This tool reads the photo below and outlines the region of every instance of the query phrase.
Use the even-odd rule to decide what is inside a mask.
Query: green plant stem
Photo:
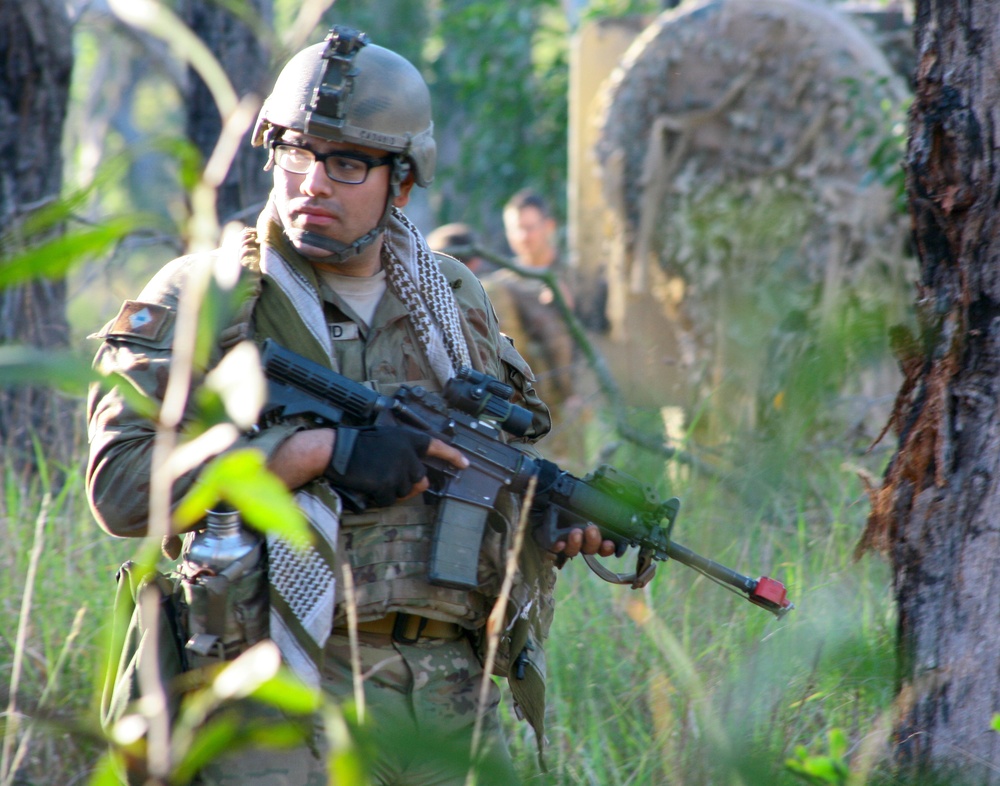
[[[46,525],[51,498],[50,494],[46,491],[36,522],[33,545],[30,557],[21,606],[10,681],[10,693],[7,709],[7,721],[0,760],[0,785],[7,786],[13,783],[16,772],[12,758],[19,725],[17,711],[17,696],[23,665],[31,609],[38,568],[44,545],[44,530]]]

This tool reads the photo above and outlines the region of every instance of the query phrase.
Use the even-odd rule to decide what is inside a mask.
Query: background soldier
[[[473,229],[468,224],[455,222],[440,226],[431,232],[427,237],[428,245],[433,251],[453,256],[467,266],[472,272],[481,277],[491,269],[483,258],[479,256],[475,252],[478,246],[478,239]]]
[[[427,187],[433,177],[436,152],[427,86],[411,63],[347,27],[334,27],[326,41],[301,51],[283,69],[258,118],[252,142],[265,147],[275,182],[271,197],[255,226],[244,232],[239,262],[257,294],[215,349],[214,363],[243,335],[260,342],[267,338],[387,394],[403,382],[440,390],[459,365],[470,365],[508,382],[535,417],[524,448],[549,431],[548,411],[535,392],[527,365],[500,334],[491,307],[476,277],[463,266],[431,252],[422,236],[402,212],[414,184]],[[274,538],[267,539],[271,604],[269,632],[290,668],[334,697],[348,700],[353,692],[345,604],[333,593],[338,570],[353,571],[366,699],[377,752],[374,763],[377,783],[463,784],[469,758],[437,758],[434,750],[466,751],[478,708],[484,624],[502,581],[505,553],[517,516],[518,499],[500,499],[480,556],[479,587],[469,592],[429,584],[426,567],[436,507],[420,494],[429,487],[421,457],[434,456],[461,468],[467,461],[456,449],[403,428],[319,428],[298,420],[274,424],[239,439],[233,448],[253,447],[265,454],[270,469],[292,489],[312,528],[315,546],[305,559]],[[91,451],[87,475],[87,494],[100,525],[117,536],[143,536],[146,530],[154,424],[130,409],[117,387],[90,405]],[[218,262],[218,251],[171,261],[104,329],[96,363],[104,370],[116,371],[152,400],[161,399],[173,341],[177,303],[190,270]],[[517,652],[500,652],[500,673],[517,657],[523,679],[511,678],[511,689],[541,738],[545,663],[541,645],[552,617],[553,562],[528,540],[509,610],[510,629],[528,640]],[[325,784],[322,759],[304,750],[281,754],[260,749],[213,764],[199,776],[208,784]],[[517,782],[497,721],[498,690],[491,680],[485,726],[490,765],[478,782]],[[573,532],[555,551],[611,554],[614,548],[593,525]],[[364,513],[345,514],[333,485],[364,494],[372,504]],[[179,497],[196,481],[197,471],[179,480],[173,492]]]
[[[484,285],[497,310],[503,332],[512,338],[517,349],[527,360],[536,377],[537,388],[547,403],[554,408],[557,419],[573,390],[575,345],[563,319],[554,304],[552,292],[540,281],[519,276],[512,271],[497,271],[488,278]],[[555,243],[557,226],[544,200],[531,190],[522,190],[513,196],[504,207],[503,220],[507,240],[519,265],[537,271],[553,269],[559,274],[563,273]],[[568,286],[562,285],[562,293],[572,308],[572,294]]]

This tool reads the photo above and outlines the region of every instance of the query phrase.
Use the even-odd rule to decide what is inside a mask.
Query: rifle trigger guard
[[[592,571],[600,578],[610,583],[622,585],[630,585],[632,589],[641,589],[653,578],[656,568],[656,564],[651,555],[640,552],[637,561],[637,567],[635,572],[628,574],[617,573],[609,570],[602,565],[596,556],[584,554],[583,558]]]

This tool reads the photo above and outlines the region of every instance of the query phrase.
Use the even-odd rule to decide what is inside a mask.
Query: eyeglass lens
[[[275,147],[275,161],[283,169],[295,174],[306,174],[317,159],[323,162],[326,173],[331,180],[351,184],[359,184],[365,181],[370,167],[386,163],[381,160],[370,161],[345,154],[339,151],[323,154],[319,154],[306,148],[278,143]]]

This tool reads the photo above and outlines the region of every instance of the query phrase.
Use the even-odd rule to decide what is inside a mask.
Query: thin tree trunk
[[[0,258],[10,256],[50,237],[25,237],[20,227],[35,209],[59,197],[62,177],[61,145],[72,69],[72,32],[64,1],[58,0],[1,0],[0,5],[0,225]],[[48,458],[65,461],[72,453],[76,409],[55,392],[42,388],[28,387],[15,389],[0,388],[0,443],[5,465],[21,470],[33,466],[31,439],[37,436]],[[0,291],[0,344],[24,344],[45,350],[69,345],[69,332],[66,311],[66,288],[64,280],[42,280]]]
[[[903,783],[1000,784],[1000,734],[990,729],[992,717],[1000,708],[1000,360],[1000,157],[996,156],[1000,94],[1000,26],[991,0],[917,0],[916,35],[918,62],[908,155],[908,188],[921,272],[917,302],[920,339],[896,341],[906,378],[893,418],[900,442],[881,489],[872,492],[872,512],[863,545],[883,546],[891,552],[898,612],[899,691],[893,757]]]
[[[216,0],[186,0],[184,7],[185,18],[192,30],[203,40],[219,61],[240,97],[255,93],[263,100],[270,76],[269,53],[265,42],[257,32],[251,29]],[[263,204],[271,188],[271,176],[263,170],[266,153],[250,147],[249,140],[241,147],[217,195],[217,212],[220,222],[226,222],[236,216],[245,219],[244,211]],[[188,136],[206,159],[212,154],[221,132],[221,117],[208,89],[199,77],[192,73],[186,99]],[[249,0],[245,5],[255,11],[256,18],[267,28],[271,28],[272,0]],[[254,220],[258,211],[254,210],[249,220]]]

